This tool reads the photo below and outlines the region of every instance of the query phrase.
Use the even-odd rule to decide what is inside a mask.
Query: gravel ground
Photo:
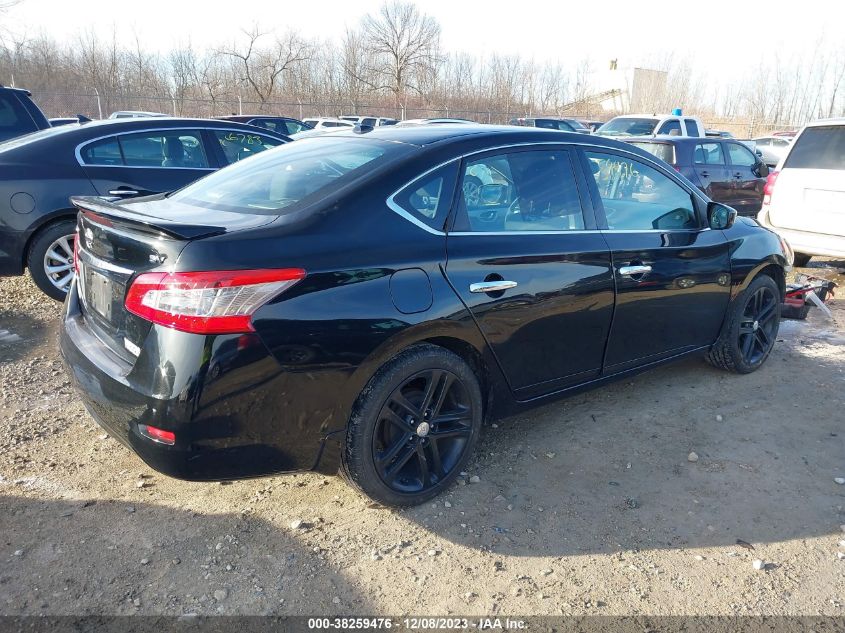
[[[763,369],[749,376],[732,376],[691,359],[487,427],[467,477],[433,503],[401,512],[375,507],[338,480],[310,473],[223,484],[184,483],[158,475],[101,430],[86,413],[69,386],[55,346],[59,305],[40,295],[27,277],[0,280],[0,614],[441,614],[822,614],[845,615],[845,487],[834,480],[845,476],[845,372],[845,309],[833,303],[834,322],[814,308],[807,322],[785,322],[772,357]],[[844,262],[822,262],[812,270],[832,276]]]

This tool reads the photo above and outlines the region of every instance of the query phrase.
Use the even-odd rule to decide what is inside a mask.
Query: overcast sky
[[[574,65],[588,55],[595,69],[605,69],[609,59],[618,58],[620,67],[645,64],[671,51],[677,59],[688,58],[698,68],[727,79],[744,76],[765,54],[810,51],[821,42],[845,42],[845,3],[840,0],[793,0],[789,2],[758,0],[708,0],[704,2],[641,0],[592,2],[557,0],[419,0],[416,5],[440,21],[444,49],[483,55],[496,52]],[[59,39],[70,39],[87,28],[108,37],[115,26],[121,36],[134,41],[134,31],[149,50],[163,51],[188,42],[200,49],[234,39],[241,29],[257,23],[269,29],[295,29],[304,36],[337,40],[347,27],[357,25],[362,15],[378,9],[382,0],[321,0],[317,2],[281,2],[277,0],[241,0],[235,3],[188,0],[145,0],[140,3],[93,0],[75,2],[52,0],[24,0],[3,19],[15,32],[43,32]]]

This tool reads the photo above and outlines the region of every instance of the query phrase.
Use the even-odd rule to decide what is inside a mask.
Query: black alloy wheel
[[[417,493],[426,491],[444,480],[460,461],[472,433],[472,403],[460,378],[447,370],[432,369],[415,374],[394,390],[380,411],[373,436],[373,454],[378,475],[387,486],[400,493]]]
[[[353,486],[376,501],[390,506],[408,506],[422,503],[436,496],[451,484],[465,466],[480,435],[483,413],[483,399],[479,378],[473,366],[452,351],[423,342],[401,351],[377,371],[360,393],[348,424],[341,473]]]
[[[770,352],[776,339],[779,323],[779,297],[770,286],[762,286],[748,297],[739,327],[739,348],[745,361],[750,365],[755,365],[761,362]]]

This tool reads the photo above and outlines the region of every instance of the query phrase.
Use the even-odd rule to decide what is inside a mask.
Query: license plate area
[[[81,295],[85,307],[93,317],[109,330],[115,331],[122,328],[123,322],[121,310],[124,288],[122,281],[115,279],[108,274],[95,269],[89,264],[80,261],[80,275]]]

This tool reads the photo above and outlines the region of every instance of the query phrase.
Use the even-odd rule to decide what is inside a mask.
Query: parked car
[[[769,171],[767,166],[742,142],[718,138],[650,137],[645,139],[630,139],[629,143],[654,155],[666,162],[687,178],[711,199],[733,207],[740,215],[753,216],[761,209],[764,188]]]
[[[788,255],[776,235],[708,198],[659,159],[637,148],[600,137],[521,127],[430,125],[380,128],[365,134],[349,131],[297,141],[211,175],[165,198],[111,203],[79,197],[78,277],[66,302],[61,328],[61,351],[80,396],[96,420],[154,469],[186,479],[215,480],[300,470],[341,471],[353,485],[383,505],[418,504],[447,489],[467,463],[484,422],[681,357],[704,353],[715,366],[745,374],[763,365],[776,340]],[[476,204],[456,195],[466,174],[480,164],[503,175],[505,181],[487,186]]]
[[[705,129],[705,136],[708,137],[720,138],[731,139],[735,138],[731,132],[721,130],[709,129]]]
[[[790,131],[786,131],[772,132],[770,136],[789,138],[794,138],[799,132],[795,130]]]
[[[170,117],[170,115],[164,113],[141,111],[115,111],[107,118],[112,119],[141,118]]]
[[[354,127],[354,123],[341,119],[325,117],[316,117],[303,119],[303,122],[312,129],[317,130],[325,130],[335,128],[350,128]],[[308,130],[303,130],[299,132],[304,132]]]
[[[621,138],[633,136],[660,135],[665,135],[695,137],[700,137],[704,126],[700,119],[696,117],[677,115],[623,115],[615,117],[603,125],[593,133],[597,135],[614,138]]]
[[[294,118],[277,116],[255,115],[231,115],[214,118],[221,120],[233,121],[267,129],[283,135],[287,136],[313,128],[299,120]]]
[[[557,118],[546,118],[521,117],[509,120],[509,125],[514,125],[552,129],[569,132],[590,133],[590,129],[575,119]]]
[[[50,127],[49,121],[31,98],[31,94],[28,90],[5,87],[0,83],[0,142]]]
[[[57,117],[48,119],[49,123],[51,127],[58,127],[64,125],[79,124],[81,120],[77,117]]]
[[[813,256],[845,257],[845,163],[845,118],[815,121],[799,132],[774,171],[769,174],[762,209],[758,216],[759,223],[774,230],[784,237],[794,249],[796,264],[802,266],[807,264]]]
[[[401,121],[396,125],[404,127],[423,125],[440,125],[444,124],[451,125],[475,124],[475,122],[470,120],[457,118],[420,118],[418,119],[406,119]]]
[[[578,121],[588,128],[590,133],[593,133],[605,123],[604,121],[600,121],[587,119],[578,119]]]
[[[756,149],[760,151],[762,159],[770,168],[774,168],[786,153],[791,143],[791,138],[787,137],[770,136],[753,139]]]
[[[233,122],[192,119],[150,119],[132,118],[50,128],[0,144],[0,275],[21,275],[27,267],[40,289],[55,299],[63,300],[74,276],[72,257],[76,226],[76,209],[68,202],[71,195],[97,195],[121,198],[173,191],[221,167],[288,141],[286,137],[267,130]]]
[[[342,120],[350,121],[354,124],[359,124],[364,126],[373,127],[395,125],[398,123],[397,119],[386,117],[360,116],[353,115],[340,116]]]

